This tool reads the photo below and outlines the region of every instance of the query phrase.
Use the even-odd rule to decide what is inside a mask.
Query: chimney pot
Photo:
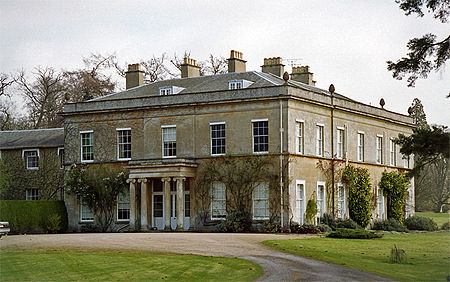
[[[143,85],[144,81],[144,73],[141,69],[141,67],[139,63],[135,64],[128,64],[128,71],[124,74],[126,74],[126,89],[127,89]]]
[[[314,86],[316,81],[313,80],[313,73],[310,72],[310,70],[309,66],[301,66],[297,67],[292,67],[291,79],[296,81],[300,82]]]
[[[191,77],[195,77],[200,76],[200,68],[197,64],[196,60],[192,59],[188,57],[184,57],[183,63],[181,66],[181,76],[182,78]]]
[[[270,73],[275,75],[279,77],[282,77],[284,73],[284,64],[282,64],[282,58],[280,57],[274,57],[272,58],[264,58],[264,63],[262,67],[262,72],[265,73]]]
[[[246,62],[247,61],[243,60],[243,53],[235,50],[231,50],[230,54],[230,58],[228,60],[228,71],[229,73],[236,72],[245,72],[246,70]]]

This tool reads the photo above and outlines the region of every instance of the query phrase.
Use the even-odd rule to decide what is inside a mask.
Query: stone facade
[[[292,221],[302,222],[303,207],[310,198],[318,198],[318,185],[325,185],[330,181],[317,166],[319,161],[328,162],[334,159],[342,165],[350,164],[367,168],[370,172],[374,195],[383,170],[406,170],[398,146],[391,155],[389,141],[400,133],[408,134],[412,132],[413,122],[410,117],[357,102],[335,93],[332,98],[330,92],[293,80],[284,80],[280,77],[269,73],[255,72],[235,72],[246,68],[241,54],[232,52],[229,64],[238,61],[239,67],[231,66],[228,74],[167,80],[139,86],[100,98],[80,103],[66,105],[64,110],[65,130],[66,164],[82,163],[82,135],[88,133],[93,140],[93,158],[88,164],[107,163],[122,167],[129,175],[130,193],[129,210],[129,221],[117,222],[117,228],[128,227],[132,229],[186,229],[201,226],[194,185],[198,169],[202,162],[220,155],[241,157],[267,155],[275,160],[273,167],[281,183],[284,204],[278,213],[284,213],[281,220],[285,228]],[[70,229],[79,230],[84,222],[80,220],[80,202],[71,195],[66,195]],[[213,125],[224,124],[225,139],[224,154],[212,154],[212,135]],[[125,130],[131,134],[131,157],[124,161],[120,159],[121,149],[118,135],[120,130]],[[336,191],[334,195],[325,195],[324,201],[331,202],[331,206],[325,205],[325,211],[331,212],[332,206],[346,208],[341,217],[348,217],[345,201]],[[255,153],[258,140],[256,127],[261,126],[267,129],[267,149]],[[386,205],[378,205],[374,196],[373,218],[382,217],[379,208],[386,209]],[[358,137],[364,135],[363,160],[358,159]],[[382,162],[377,164],[377,136],[382,139]],[[412,213],[414,200],[412,184],[407,209]],[[278,197],[267,199],[271,205],[282,200]],[[168,140],[176,144],[176,153],[167,148],[174,146]],[[336,176],[335,183],[336,190],[340,180]],[[279,63],[280,59],[264,61]],[[160,92],[168,88],[172,92]],[[395,161],[390,161],[391,156],[395,156]],[[298,195],[299,188],[304,195]],[[299,141],[303,147],[299,151]],[[321,135],[318,142],[318,129]]]

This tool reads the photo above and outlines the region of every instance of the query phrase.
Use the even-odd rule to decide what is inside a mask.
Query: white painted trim
[[[262,118],[260,119],[252,119],[251,122],[254,123],[255,122],[268,121],[268,118]]]
[[[302,119],[297,119],[294,121],[299,122],[305,123],[304,122],[306,121]]]
[[[316,123],[317,126],[320,126],[325,127],[325,124],[321,123]]]
[[[255,217],[254,205],[255,201],[254,195],[255,189],[256,187],[253,188],[252,197],[252,219],[255,220],[266,220],[270,219],[270,198],[269,183],[267,182],[258,182],[260,183],[255,183],[255,186],[259,184],[262,184],[267,185],[267,201],[269,206],[268,208],[269,212],[269,216],[267,217]]]
[[[131,131],[131,128],[116,128],[116,131],[120,131],[129,130]]]
[[[57,150],[58,157],[60,154],[60,150],[64,150],[64,147],[58,147]]]
[[[130,158],[120,158],[119,142],[119,138],[118,133],[120,131],[130,131],[130,136],[131,134],[131,128],[116,128],[116,133],[117,131],[116,138],[116,146],[117,156],[117,160],[122,161],[128,161],[132,159]]]
[[[268,118],[264,119],[252,119],[251,123],[252,141],[252,150],[253,154],[268,154],[269,152],[269,147],[270,141],[268,144],[268,150],[263,152],[255,152],[254,149],[254,123],[256,122],[267,121],[268,123]],[[269,129],[269,123],[268,125],[268,131]],[[269,136],[269,130],[268,132],[268,138]]]
[[[79,216],[80,222],[84,222],[82,223],[89,222],[94,222],[95,217],[95,213],[93,211],[93,215],[94,219],[90,220],[83,220],[82,217],[82,200],[80,196],[79,199]]]
[[[383,137],[383,135],[382,134],[378,134],[375,136],[379,137]]]
[[[366,133],[363,131],[358,130],[357,133],[365,135],[364,134]]]
[[[174,128],[175,127],[176,129],[176,125],[161,125],[161,128]]]
[[[58,158],[58,160],[59,162],[60,150],[64,150],[64,147],[58,147],[57,152]],[[64,169],[64,163],[63,163],[61,164],[60,165],[60,169]],[[64,156],[63,156],[64,158],[66,157]]]
[[[295,189],[295,216],[297,219],[299,224],[303,224],[304,222],[304,215],[306,211],[306,203],[307,205],[306,198],[306,181],[304,180],[296,180]],[[297,188],[299,184],[303,184],[303,196],[302,194],[303,199],[303,203],[304,207],[302,211],[303,213],[304,214],[300,217],[299,211],[297,209],[297,200],[298,202],[297,193]]]
[[[322,181],[317,181],[316,188],[316,193],[317,201],[315,202],[318,202],[318,191],[319,186],[323,185],[324,189],[323,196],[323,214],[319,214],[319,216],[322,216],[325,212],[326,214],[326,182]]]
[[[339,130],[345,130],[345,127],[341,126],[336,126],[336,129]]]
[[[343,206],[344,212],[343,210],[343,215],[342,219],[344,219],[346,215],[347,207],[347,193],[345,187],[343,183],[337,183],[337,187],[338,195],[337,199],[338,201],[338,213],[339,211],[339,190],[342,189],[343,189],[343,198],[344,196],[343,202]]]
[[[161,154],[162,158],[165,159],[175,158],[178,156],[164,156],[164,138],[163,129],[170,128],[175,128],[176,130],[176,125],[161,125]],[[177,141],[177,137],[175,140],[175,144]]]
[[[35,148],[37,149],[22,149],[22,159],[25,160],[25,166],[27,170],[39,170],[39,165],[40,154],[39,149]],[[36,167],[30,167],[29,169],[27,161],[24,157],[25,152],[33,152],[31,151],[36,151],[37,153],[38,162],[37,164],[38,166]]]
[[[92,130],[87,130],[85,131],[80,131],[80,162],[83,163],[91,163],[95,161],[93,160],[83,160],[83,154],[82,147],[83,149],[82,140],[82,134],[92,133],[92,146],[94,150],[94,131]]]
[[[213,156],[225,156],[226,154],[227,153],[213,154],[212,151],[212,131],[211,126],[218,125],[225,125],[225,152],[226,150],[226,122],[224,121],[222,122],[210,122],[209,125],[210,125],[209,130],[210,148],[210,155]]]
[[[227,199],[226,195],[227,191],[227,189],[224,183],[220,182],[215,182],[211,184],[211,188],[210,193],[211,193],[210,202],[211,220],[226,220],[227,212],[226,214]],[[213,200],[213,191],[214,183],[216,183],[223,184],[223,185],[225,188],[225,217],[221,218],[213,217],[213,204],[212,206]]]
[[[220,122],[209,122],[209,125],[215,125],[226,124],[226,122],[224,121]]]

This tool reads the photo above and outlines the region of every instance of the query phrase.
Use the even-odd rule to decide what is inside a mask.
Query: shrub
[[[290,224],[290,232],[293,233],[299,233],[300,226],[301,225],[297,222],[292,221]]]
[[[393,263],[406,264],[407,262],[406,252],[402,249],[397,249],[396,245],[394,243],[394,248],[391,249],[390,262]]]
[[[379,184],[380,189],[382,190],[384,195],[386,195],[390,204],[386,207],[388,207],[387,212],[388,218],[392,218],[396,220],[401,223],[403,223],[404,217],[404,208],[407,191],[409,181],[405,174],[399,173],[395,171],[389,172],[384,171],[382,174],[382,177]]]
[[[336,228],[344,228],[353,229],[357,229],[361,228],[356,222],[349,218],[347,219],[337,219],[336,222]]]
[[[298,233],[305,234],[316,234],[320,233],[320,231],[316,225],[305,223],[299,227]]]
[[[10,223],[11,233],[43,233],[47,231],[58,232],[66,232],[68,224],[67,216],[67,212],[64,201],[54,201],[38,200],[34,201],[16,200],[0,200],[0,213],[2,221],[7,221]],[[53,224],[49,230],[49,219],[54,220],[57,218],[51,219],[49,218],[55,214],[60,216],[59,229]]]
[[[334,238],[353,239],[369,239],[380,238],[384,235],[376,233],[375,232],[362,229],[355,229],[339,228],[335,230],[337,231],[330,232],[327,236],[328,237]]]
[[[103,231],[101,229],[97,224],[91,223],[87,224],[85,224],[81,226],[81,232],[86,233],[98,233]]]
[[[450,222],[446,222],[441,226],[441,230],[450,230]]]
[[[271,216],[269,220],[263,222],[261,230],[262,232],[271,233],[277,233],[281,232],[280,217],[277,215],[273,215],[275,216]]]
[[[372,228],[374,230],[394,231],[401,232],[408,232],[409,230],[402,224],[397,221],[393,218],[386,220],[378,220],[374,221]]]
[[[410,230],[418,230],[433,231],[438,230],[438,227],[435,221],[430,218],[418,216],[412,216],[405,219],[405,223],[406,227]]]
[[[59,229],[60,231],[61,219],[61,215],[55,213],[49,216],[47,222],[47,231],[51,233],[56,233]]]
[[[217,225],[217,230],[221,232],[250,232],[252,229],[252,222],[250,213],[246,211],[238,210],[234,211],[227,214],[226,220]]]
[[[327,226],[329,225],[323,224],[318,224],[317,227],[318,228],[320,232],[324,233],[332,231],[331,227]]]
[[[356,222],[351,219],[337,219],[332,216],[334,215],[328,214],[324,214],[323,218],[321,220],[322,223],[328,225],[332,230],[336,230],[338,228],[345,228],[354,229],[361,228]]]
[[[305,213],[305,219],[306,223],[311,224],[312,224],[314,223],[314,219],[318,211],[316,202],[314,199],[310,199],[307,204],[306,210]]]
[[[357,224],[364,228],[369,224],[371,217],[370,201],[371,195],[371,191],[370,178],[368,170],[363,168],[356,168],[350,165],[348,165],[343,172],[342,177],[343,182],[346,184],[349,190],[348,200],[349,212],[350,218],[354,220]]]

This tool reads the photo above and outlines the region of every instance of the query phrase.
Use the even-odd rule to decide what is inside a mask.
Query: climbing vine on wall
[[[350,218],[357,222],[360,226],[365,227],[369,224],[371,217],[370,209],[371,189],[370,178],[368,170],[363,168],[358,168],[348,165],[344,170],[342,175],[342,179],[345,184],[348,188],[349,193],[348,196],[348,202],[349,212]]]
[[[403,223],[405,215],[404,210],[405,202],[409,181],[405,174],[400,173],[396,171],[389,172],[385,171],[382,173],[382,177],[380,181],[379,186],[383,193],[387,197],[388,203],[387,210],[387,214],[388,218],[392,218],[402,223]]]

